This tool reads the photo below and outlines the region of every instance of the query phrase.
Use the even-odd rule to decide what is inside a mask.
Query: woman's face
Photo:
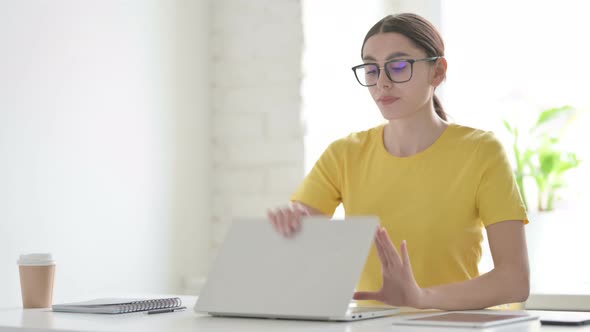
[[[402,83],[392,82],[381,68],[377,84],[368,88],[373,98],[385,119],[390,120],[405,118],[411,116],[420,110],[429,109],[435,86],[441,82],[436,80],[433,62],[428,61],[421,61],[413,63],[413,74],[409,81]],[[401,59],[423,59],[427,57],[426,53],[421,49],[415,46],[411,40],[399,33],[379,33],[369,38],[366,42],[363,49],[363,63],[376,63],[382,68],[388,60]]]

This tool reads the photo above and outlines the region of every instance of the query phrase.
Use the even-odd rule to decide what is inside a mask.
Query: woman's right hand
[[[301,220],[303,216],[310,215],[310,212],[306,207],[299,204],[294,204],[290,206],[269,210],[268,210],[267,214],[269,219],[276,231],[286,237],[290,237],[295,235],[301,228]]]

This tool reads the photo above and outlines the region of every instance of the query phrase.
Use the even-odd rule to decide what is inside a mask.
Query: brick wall
[[[300,93],[303,38],[301,15],[301,2],[297,0],[217,0],[211,2],[210,40],[211,44],[210,77],[212,133],[211,142],[212,159],[211,236],[211,257],[214,257],[233,217],[264,216],[268,208],[287,204],[291,193],[295,190],[304,175],[303,162],[303,132],[301,118],[301,98]]]

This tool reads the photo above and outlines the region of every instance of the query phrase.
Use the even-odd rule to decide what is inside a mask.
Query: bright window
[[[590,98],[588,94],[590,70],[585,57],[590,53],[590,44],[586,42],[590,22],[587,18],[588,4],[580,1],[519,1],[500,0],[492,2],[442,1],[442,33],[445,40],[449,64],[447,81],[445,85],[444,106],[458,123],[494,131],[503,142],[508,153],[512,158],[511,140],[502,123],[502,118],[510,119],[524,127],[536,120],[539,111],[546,108],[570,105],[585,112],[590,109]],[[539,269],[532,267],[533,292],[590,293],[590,268],[575,257],[577,253],[590,251],[586,236],[576,238],[575,234],[587,234],[590,230],[586,206],[589,201],[587,192],[590,182],[590,150],[588,129],[590,118],[587,111],[573,123],[563,137],[565,147],[576,152],[584,162],[566,176],[568,185],[561,193],[554,214],[530,213],[531,223],[526,229],[533,238],[529,238],[529,257],[537,262]],[[551,223],[541,241],[537,241],[537,227],[541,223]],[[482,261],[481,268],[485,271],[493,266],[488,252]],[[530,182],[527,191],[529,205],[536,206]],[[544,258],[539,264],[539,254]]]

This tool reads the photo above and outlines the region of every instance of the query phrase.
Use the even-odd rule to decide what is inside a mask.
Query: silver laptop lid
[[[286,238],[275,231],[269,221],[263,218],[256,220],[236,220],[230,229],[209,274],[207,281],[200,294],[194,311],[222,314],[241,314],[251,316],[286,316],[331,317],[344,315],[348,306],[370,250],[379,221],[377,217],[356,217],[348,218],[344,221],[334,221],[327,218],[309,217],[303,219],[301,230],[294,238]]]

